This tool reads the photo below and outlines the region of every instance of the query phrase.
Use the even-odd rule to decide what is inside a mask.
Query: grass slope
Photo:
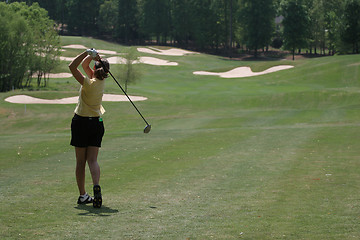
[[[106,132],[99,158],[102,171],[101,182],[103,190],[104,206],[100,209],[76,205],[77,191],[74,174],[75,162],[74,150],[69,144],[71,119],[75,105],[25,105],[8,103],[2,100],[14,94],[28,94],[36,97],[53,98],[76,96],[79,86],[73,79],[51,79],[47,91],[17,91],[0,94],[1,143],[0,170],[0,239],[79,239],[98,235],[102,239],[353,239],[360,238],[359,217],[359,183],[360,106],[359,83],[359,55],[327,57],[296,61],[241,62],[228,60],[215,56],[201,54],[182,57],[155,56],[180,63],[175,67],[142,65],[143,79],[129,88],[129,94],[149,97],[147,101],[135,103],[154,128],[147,136],[140,132],[145,125],[129,103],[104,103]],[[223,79],[212,76],[194,76],[193,71],[224,71],[240,66],[251,66],[256,72],[280,64],[294,64],[293,69],[256,77],[237,79]],[[122,52],[123,46],[92,39],[75,37],[62,37],[63,45],[76,44]],[[107,79],[106,93],[121,93],[111,79]],[[67,63],[63,62],[55,72],[65,72]],[[91,191],[90,175],[87,170],[87,191]],[[75,56],[78,51],[63,53]]]

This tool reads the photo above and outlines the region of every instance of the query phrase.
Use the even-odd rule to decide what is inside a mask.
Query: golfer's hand
[[[88,55],[90,55],[94,60],[98,55],[98,51],[97,53],[96,49],[92,48],[91,49],[87,49],[86,51]]]
[[[101,59],[98,53],[95,58],[93,58],[95,61],[99,61]]]

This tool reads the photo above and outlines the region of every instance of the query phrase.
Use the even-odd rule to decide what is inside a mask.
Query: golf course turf
[[[45,99],[56,99],[77,96],[79,85],[73,78],[50,79],[49,86],[43,89],[17,90],[0,94],[0,151],[0,239],[84,239],[97,237],[101,239],[225,239],[360,239],[360,233],[360,111],[360,55],[350,55],[303,59],[295,61],[280,60],[264,61],[237,61],[207,54],[191,54],[183,56],[154,56],[172,62],[178,62],[178,66],[154,66],[146,64],[137,64],[142,74],[141,80],[128,87],[128,94],[148,98],[134,103],[152,126],[150,134],[143,134],[144,123],[129,102],[103,102],[106,112],[103,117],[106,130],[99,156],[103,205],[101,209],[76,204],[78,193],[75,177],[75,153],[70,144],[70,124],[75,104],[56,105],[44,104],[15,104],[4,101],[7,97],[22,94]],[[251,67],[252,71],[259,72],[278,65],[291,65],[295,68],[254,77],[225,79],[218,76],[194,76],[193,71],[225,72],[238,67]],[[123,53],[125,46],[88,38],[61,37],[62,45],[76,44]],[[105,93],[122,94],[112,78],[107,78]],[[67,48],[62,57],[74,57],[83,50]],[[68,72],[68,62],[62,61],[53,73]],[[86,189],[92,195],[91,178],[87,167]],[[110,69],[116,77],[119,72],[119,65],[113,64]],[[142,56],[155,57],[149,53],[138,53]]]

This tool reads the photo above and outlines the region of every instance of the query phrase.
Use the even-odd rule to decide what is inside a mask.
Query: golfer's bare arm
[[[69,68],[71,72],[77,81],[82,85],[83,85],[85,77],[84,76],[79,70],[78,67],[83,60],[87,55],[87,53],[86,51],[80,54],[69,64]]]
[[[93,59],[90,55],[89,56],[88,55],[82,63],[82,67],[89,78],[92,78],[93,76],[93,71],[89,66],[90,63]]]

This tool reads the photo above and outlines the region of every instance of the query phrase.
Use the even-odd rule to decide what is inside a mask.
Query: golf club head
[[[144,133],[149,133],[151,129],[151,125],[147,125],[144,129]]]

